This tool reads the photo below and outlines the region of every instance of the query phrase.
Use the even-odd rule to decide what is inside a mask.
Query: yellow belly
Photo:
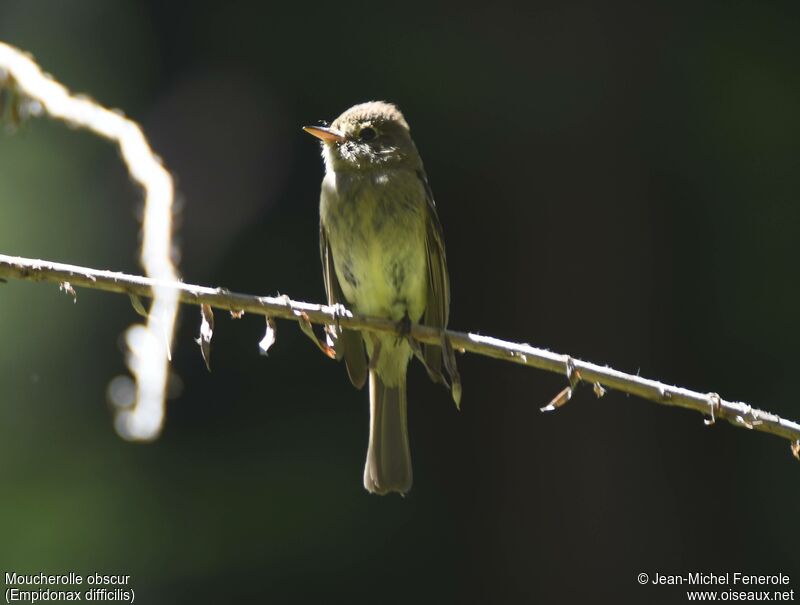
[[[407,314],[414,321],[418,321],[424,312],[427,294],[426,207],[424,187],[415,173],[406,171],[347,175],[328,175],[323,183],[321,217],[327,232],[339,284],[348,303],[360,313],[400,320]]]

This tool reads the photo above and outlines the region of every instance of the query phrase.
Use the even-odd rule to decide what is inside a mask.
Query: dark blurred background
[[[765,408],[798,420],[800,195],[800,11],[796,2],[642,3],[553,2],[458,4],[142,2],[7,0],[0,5],[0,39],[25,49],[65,84],[139,120],[177,179],[183,205],[179,236],[185,281],[312,301],[323,300],[318,244],[319,147],[299,128],[369,99],[391,100],[403,109],[426,165],[445,232],[452,286],[451,327],[514,339]],[[115,434],[105,392],[111,377],[125,373],[120,334],[137,319],[126,297],[79,290],[77,305],[53,286],[15,282],[0,286],[0,571],[130,573],[137,598],[147,603],[263,602],[674,603],[686,600],[680,589],[637,585],[637,573],[734,572],[788,574],[800,591],[797,514],[800,468],[784,440],[723,425],[705,428],[700,415],[610,393],[599,402],[586,386],[559,412],[544,416],[538,409],[566,384],[564,378],[467,354],[459,359],[465,390],[461,413],[415,363],[410,376],[410,428],[416,485],[406,498],[369,496],[361,485],[367,438],[367,393],[352,390],[343,367],[322,357],[295,325],[279,322],[277,344],[266,359],[257,354],[264,320],[249,315],[237,322],[218,312],[210,375],[193,341],[200,319],[196,308],[183,308],[173,364],[183,390],[169,405],[165,432],[153,445],[130,444]],[[34,120],[0,139],[1,252],[137,273],[139,191],[130,181],[112,146],[48,120]]]

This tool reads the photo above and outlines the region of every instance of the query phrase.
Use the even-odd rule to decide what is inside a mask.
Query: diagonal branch
[[[691,409],[707,415],[707,425],[721,418],[738,427],[773,434],[791,441],[792,451],[796,457],[800,455],[800,424],[741,402],[726,401],[714,393],[701,393],[647,379],[524,344],[515,343],[477,334],[438,329],[413,323],[409,334],[421,343],[440,344],[444,335],[456,350],[465,351],[565,375],[573,388],[581,381],[594,384],[596,394],[601,397],[603,390],[598,385],[637,396],[664,405]],[[172,291],[181,303],[205,305],[234,312],[245,312],[277,318],[327,325],[336,323],[350,329],[398,334],[398,325],[390,320],[353,314],[344,308],[293,301],[286,296],[266,297],[231,292],[222,288],[212,288],[45,261],[0,255],[0,278],[43,281],[140,296],[150,297],[156,288]],[[570,397],[571,390],[559,402],[548,407],[556,408]]]

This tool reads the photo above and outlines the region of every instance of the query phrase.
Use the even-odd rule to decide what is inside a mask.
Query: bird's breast
[[[400,320],[406,313],[415,321],[421,317],[425,307],[427,276],[425,211],[426,205],[424,186],[414,172],[402,170],[370,170],[344,173],[329,171],[323,182],[321,200],[321,217],[332,251],[337,278],[346,299],[358,312]]]

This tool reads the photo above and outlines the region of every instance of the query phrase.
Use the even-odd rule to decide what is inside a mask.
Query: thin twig
[[[600,397],[604,391],[598,385],[637,396],[664,405],[691,409],[708,416],[707,424],[723,419],[738,427],[769,433],[792,441],[793,451],[800,450],[800,424],[741,402],[727,402],[714,393],[701,393],[647,379],[524,344],[510,342],[483,335],[446,330],[444,334],[450,341],[454,349],[478,354],[562,374],[569,380],[571,390],[580,382],[596,385],[595,392]],[[266,297],[231,292],[222,288],[211,288],[177,282],[160,281],[144,277],[38,260],[0,255],[0,278],[7,278],[58,283],[69,282],[71,286],[149,297],[155,288],[171,289],[180,302],[197,305],[203,304],[237,313],[242,312],[298,321],[306,317],[311,323],[327,325],[336,323],[345,328],[387,333],[398,333],[398,324],[390,320],[354,314],[340,307],[293,301],[286,296]],[[419,342],[437,344],[442,342],[443,331],[414,323],[409,333]]]
[[[172,260],[172,219],[174,190],[172,177],[155,154],[138,124],[116,111],[109,110],[86,96],[72,94],[66,87],[44,72],[28,54],[0,41],[0,93],[4,87],[13,90],[16,95],[22,98],[31,115],[44,113],[73,127],[81,128],[115,143],[131,176],[144,190],[143,238],[140,259],[147,275],[169,283],[179,278]],[[178,305],[172,288],[153,285],[153,302],[145,325],[132,325],[125,334],[129,350],[128,367],[136,379],[136,405],[119,411],[116,424],[120,434],[129,439],[148,440],[157,437],[163,424],[165,389],[167,381],[167,368]]]

